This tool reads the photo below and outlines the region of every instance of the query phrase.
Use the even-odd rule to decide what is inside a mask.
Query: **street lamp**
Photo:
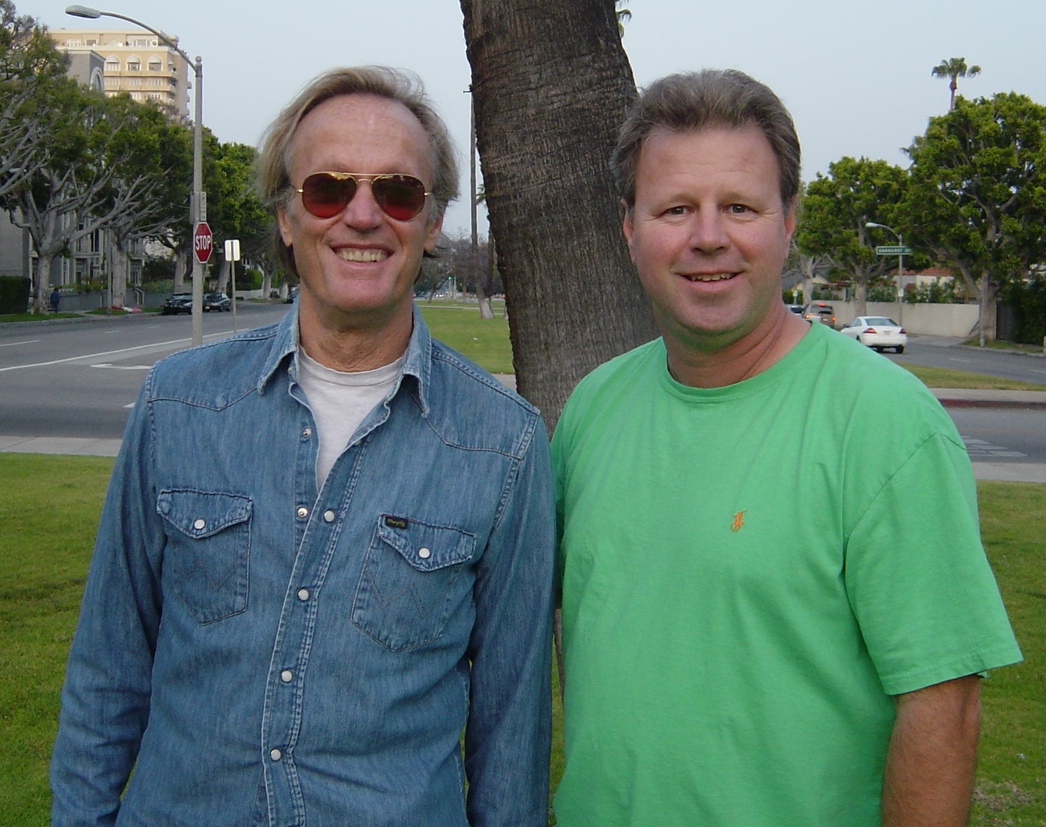
[[[205,219],[203,205],[202,178],[202,91],[203,69],[202,58],[198,55],[194,61],[166,34],[134,18],[117,13],[99,10],[79,5],[71,5],[65,10],[68,15],[90,19],[106,16],[126,21],[151,32],[180,55],[187,64],[193,66],[195,75],[195,113],[193,125],[193,189],[190,207],[190,238],[192,238],[197,224]],[[192,257],[192,345],[202,344],[202,306],[204,265],[194,253]]]
[[[865,228],[879,228],[887,230],[897,238],[898,242],[898,268],[897,287],[898,309],[898,324],[903,325],[903,284],[902,280],[903,272],[904,245],[903,238],[900,233],[888,226],[877,222],[866,222]]]

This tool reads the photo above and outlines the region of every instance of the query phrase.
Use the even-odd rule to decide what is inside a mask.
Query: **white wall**
[[[890,317],[899,323],[911,334],[936,335],[965,338],[971,335],[978,318],[978,304],[934,304],[924,303],[912,304],[904,303],[902,308],[897,302],[867,302],[865,315],[878,315]],[[852,302],[825,300],[834,307],[839,329],[857,316]]]

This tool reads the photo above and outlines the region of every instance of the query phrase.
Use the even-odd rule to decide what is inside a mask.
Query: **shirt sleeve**
[[[473,827],[546,826],[548,813],[548,779],[551,721],[551,635],[555,521],[548,439],[540,419],[535,418],[528,448],[502,495],[505,505],[491,535],[475,588],[476,620],[470,646],[472,666],[469,716],[465,736],[465,764],[468,782],[468,821]]]
[[[155,498],[150,480],[151,455],[145,382],[131,415],[105,499],[77,627],[67,665],[59,725],[50,770],[53,827],[75,827],[115,823],[121,795],[133,769],[149,713],[152,662],[160,616],[159,560],[164,536],[155,507]]]
[[[1019,661],[1021,656],[980,539],[975,485],[964,446],[946,434],[935,433],[923,441],[882,486],[848,538],[845,573],[848,597],[886,693],[896,695]]]

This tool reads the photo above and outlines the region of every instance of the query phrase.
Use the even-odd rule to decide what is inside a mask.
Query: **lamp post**
[[[203,69],[202,58],[197,56],[194,62],[168,35],[136,19],[121,14],[78,5],[71,5],[64,10],[70,15],[90,19],[96,19],[104,16],[123,20],[138,26],[156,35],[163,42],[179,54],[187,64],[193,66],[195,77],[195,112],[193,124],[193,187],[190,208],[190,239],[198,222],[205,221],[204,196],[202,189],[202,91]],[[192,345],[202,344],[202,306],[204,265],[194,253],[192,257]]]
[[[897,294],[898,302],[898,324],[903,326],[903,285],[902,281],[903,271],[904,245],[903,238],[900,233],[888,226],[877,222],[866,222],[865,228],[879,228],[887,230],[897,238],[899,247],[898,258]]]

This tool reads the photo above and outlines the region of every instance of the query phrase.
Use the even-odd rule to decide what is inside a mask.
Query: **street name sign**
[[[875,249],[875,253],[882,256],[889,255],[908,255],[912,254],[912,248],[905,246],[895,246],[877,246]]]
[[[193,247],[196,258],[201,264],[207,263],[211,255],[213,246],[213,237],[212,232],[209,226],[206,222],[201,222],[196,224],[193,235]]]

